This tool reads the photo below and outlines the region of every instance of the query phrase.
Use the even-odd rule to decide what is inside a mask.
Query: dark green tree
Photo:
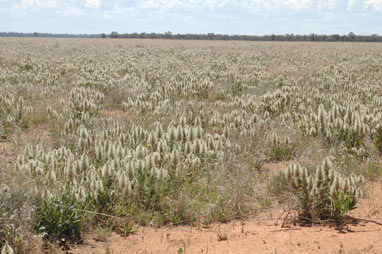
[[[110,38],[118,38],[119,36],[118,32],[114,31],[112,33],[111,31]]]

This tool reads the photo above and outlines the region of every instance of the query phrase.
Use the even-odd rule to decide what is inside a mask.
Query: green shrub
[[[70,241],[78,241],[81,237],[83,214],[76,209],[74,201],[67,195],[64,195],[59,199],[52,201],[43,200],[40,208],[37,214],[37,230],[45,239],[55,240],[64,238]]]
[[[354,129],[350,128],[345,128],[338,132],[338,139],[343,143],[346,148],[350,150],[353,148],[360,148],[363,143],[363,133]]]
[[[268,186],[268,190],[271,194],[276,195],[280,195],[287,191],[288,184],[288,180],[283,172],[279,172],[278,174],[273,176],[270,181]]]
[[[375,147],[380,155],[382,155],[382,124],[378,124],[376,128],[372,131],[372,133],[371,137]]]
[[[283,139],[282,139],[278,136],[276,134],[272,134],[269,140],[269,141],[271,148],[270,152],[268,153],[268,157],[270,161],[285,161],[291,159],[293,152],[293,147],[288,136]]]
[[[6,185],[0,185],[0,251],[6,243],[13,248],[15,254],[24,253],[28,250],[30,250],[31,245],[28,243],[33,233],[33,230],[30,226],[34,221],[33,217],[34,215],[33,211],[34,207],[34,197],[28,197],[28,200],[25,200],[25,194]]]
[[[289,160],[292,156],[292,150],[290,147],[282,146],[274,146],[271,151],[268,157],[270,161],[285,161]]]
[[[313,221],[317,220],[330,218],[337,219],[344,215],[348,212],[356,208],[356,204],[358,200],[362,195],[361,185],[363,181],[363,177],[352,174],[348,177],[341,175],[333,166],[330,160],[328,158],[323,161],[322,165],[318,167],[314,173],[309,173],[307,169],[298,164],[293,164],[286,170],[286,177],[288,180],[291,191],[298,200],[298,209],[301,210],[301,218],[305,218]]]

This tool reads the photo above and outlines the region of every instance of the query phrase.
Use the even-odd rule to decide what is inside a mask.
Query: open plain
[[[382,44],[374,43],[256,42],[232,41],[186,41],[176,40],[0,38],[0,249],[10,246],[15,253],[170,253],[346,253],[382,253],[382,184]]]

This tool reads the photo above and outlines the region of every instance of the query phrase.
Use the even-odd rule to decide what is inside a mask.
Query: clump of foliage
[[[21,191],[15,188],[11,188],[6,185],[0,185],[0,249],[7,245],[11,247],[16,254],[29,252],[32,248],[30,241],[34,233],[31,225],[34,223],[34,197],[30,197],[27,201],[25,194]]]
[[[63,195],[60,199],[52,200],[43,200],[40,208],[37,214],[37,223],[36,228],[39,233],[45,238],[50,240],[54,240],[65,239],[72,241],[78,241],[81,237],[82,228],[83,220],[83,213],[77,210],[75,202],[69,196]]]
[[[285,137],[284,139],[280,138],[277,134],[273,133],[270,138],[270,142],[271,150],[268,156],[270,161],[285,161],[291,159],[293,152],[293,147],[289,138],[290,137]]]
[[[380,155],[382,155],[382,124],[379,123],[372,132],[371,136],[375,147]]]
[[[357,202],[362,195],[361,186],[364,180],[362,176],[357,176],[353,174],[347,177],[339,173],[327,157],[315,171],[311,173],[299,164],[293,164],[286,170],[286,176],[291,190],[298,202],[297,207],[301,212],[302,219],[303,218],[315,221],[329,218],[338,219],[343,216],[348,212],[356,208]]]

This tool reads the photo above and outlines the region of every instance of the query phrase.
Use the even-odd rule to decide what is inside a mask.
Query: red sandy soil
[[[106,110],[101,110],[101,112],[100,112],[103,117],[117,119],[123,119],[128,120],[133,123],[137,122],[138,123],[140,122],[141,116],[135,112],[134,111],[130,111],[116,110],[115,109],[111,110],[108,110],[104,109]]]
[[[282,209],[271,209],[261,212],[258,217],[243,221],[237,221],[225,224],[215,224],[206,229],[187,226],[169,226],[158,229],[150,227],[139,227],[135,229],[135,233],[125,238],[113,233],[102,242],[96,241],[94,235],[86,236],[83,244],[72,247],[71,252],[75,254],[138,254],[181,253],[192,254],[196,253],[211,254],[222,254],[226,253],[239,254],[286,254],[363,254],[367,253],[382,254],[382,226],[369,222],[362,221],[355,224],[349,224],[340,229],[328,226],[320,226],[304,227],[290,224],[288,228],[282,228],[283,219],[285,214],[279,218],[283,211]],[[359,218],[368,219],[382,222],[382,182],[374,182],[369,184],[367,196],[359,202],[359,208],[355,209],[350,215]],[[270,165],[275,168],[285,169],[286,164],[281,165]]]
[[[263,168],[267,170],[271,173],[275,175],[280,171],[285,171],[287,169],[288,165],[292,163],[294,161],[282,161],[284,162],[269,163],[265,163],[263,166]]]
[[[121,110],[101,110],[101,115],[106,117],[121,118],[127,117],[128,115],[127,113]]]
[[[32,142],[35,143],[39,143],[48,141],[50,136],[49,131],[50,133],[50,128],[48,124],[41,124],[40,126],[32,128],[27,129],[22,131],[20,137],[20,141],[24,142],[22,143],[28,144]]]
[[[12,166],[18,153],[19,153],[23,146],[22,144],[27,144],[31,143],[38,144],[36,143],[46,142],[49,138],[49,133],[50,129],[48,125],[43,125],[36,128],[32,128],[24,130],[18,135],[14,134],[9,138],[13,138],[13,140],[6,140],[0,139],[0,162],[7,163],[10,169]]]

